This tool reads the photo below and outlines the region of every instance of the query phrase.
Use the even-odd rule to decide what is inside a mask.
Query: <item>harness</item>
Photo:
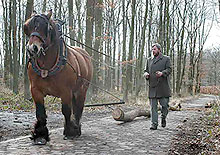
[[[37,75],[42,77],[43,78],[44,78],[55,75],[58,72],[64,67],[67,61],[67,50],[66,45],[64,52],[63,49],[65,44],[63,38],[61,34],[62,34],[62,30],[60,22],[59,22],[56,24],[58,31],[60,37],[59,40],[60,47],[56,61],[56,62],[52,68],[48,70],[41,69],[37,62],[36,58],[30,56],[29,59],[29,61],[32,65],[32,67],[35,73],[37,73]],[[30,36],[36,36],[41,39],[43,43],[45,43],[45,39],[37,32],[32,32]],[[48,31],[49,33],[49,29],[50,23],[49,21],[45,16],[41,15],[37,15],[35,16],[40,17],[47,21],[48,21]],[[42,51],[43,55],[45,55],[45,50],[48,50],[48,48],[47,48]]]
[[[60,48],[58,56],[56,62],[53,67],[49,70],[47,70],[41,69],[39,65],[38,64],[36,59],[30,58],[29,61],[32,65],[32,67],[35,72],[36,73],[43,78],[47,78],[46,77],[54,75],[62,69],[65,65],[67,61],[67,49],[66,47],[64,53],[63,50],[63,38],[61,38],[60,41]]]

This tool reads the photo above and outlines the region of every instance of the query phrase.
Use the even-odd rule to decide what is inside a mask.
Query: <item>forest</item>
[[[121,1],[113,0],[1,0],[0,5],[1,12],[0,15],[0,80],[1,84],[13,91],[14,94],[22,93],[26,99],[30,98],[29,82],[27,75],[27,65],[29,58],[27,54],[26,45],[28,38],[24,33],[23,26],[24,22],[31,17],[33,10],[39,14],[52,10],[53,14],[51,18],[58,19],[63,22],[62,29],[63,36],[66,44],[73,46],[79,46],[85,49],[90,55],[93,62],[94,70],[92,84],[88,94],[89,98],[99,96],[105,92],[111,92],[127,101],[131,95],[137,97],[147,91],[147,85],[143,75],[147,58],[152,57],[151,47],[153,43],[159,43],[162,47],[163,54],[170,56],[172,66],[171,85],[173,95],[180,96],[184,94],[194,95],[208,87],[219,89],[220,79],[220,48],[219,44],[204,46],[215,23],[219,23],[219,1],[215,0],[119,0]]]

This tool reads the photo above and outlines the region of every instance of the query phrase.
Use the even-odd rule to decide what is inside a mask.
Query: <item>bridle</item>
[[[49,69],[46,69],[42,68],[38,65],[36,57],[30,55],[29,60],[29,61],[32,65],[32,68],[36,74],[44,78],[52,76],[56,74],[61,70],[62,70],[65,65],[67,61],[67,49],[65,43],[63,39],[62,34],[61,22],[54,24],[54,27],[51,23],[47,17],[48,16],[42,15],[36,15],[31,18],[39,17],[44,19],[45,20],[46,20],[48,27],[47,33],[45,38],[41,36],[39,32],[35,31],[30,34],[30,38],[31,36],[35,36],[39,38],[42,42],[41,48],[40,49],[36,55],[38,56],[42,53],[45,57],[46,53],[44,52],[50,49],[49,48],[52,46],[54,46],[55,42],[51,41],[50,44],[47,44],[49,39],[48,37],[52,37],[51,30],[52,32],[52,28],[57,28],[57,38],[59,35],[59,38],[57,44],[59,44],[59,51],[56,60],[55,64]],[[31,51],[27,48],[29,54],[31,54]],[[33,20],[32,18],[31,20]]]
[[[53,46],[48,44],[47,43],[50,38],[48,37],[51,37],[51,27],[53,27],[46,15],[42,14],[37,14],[39,15],[35,15],[30,19],[33,20],[35,19],[33,18],[42,18],[45,22],[46,20],[47,26],[47,32],[46,37],[43,37],[37,30],[38,27],[35,27],[35,31],[31,33],[29,37],[35,36],[39,38],[42,42],[41,46],[37,53],[36,52],[36,56],[40,56],[38,55],[43,54],[44,56],[46,55],[46,51],[48,50],[50,46]],[[29,54],[30,58],[33,58],[34,57],[32,53],[30,51],[28,46],[27,45],[27,50]]]

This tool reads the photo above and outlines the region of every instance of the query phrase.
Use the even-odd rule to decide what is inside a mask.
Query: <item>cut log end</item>
[[[124,112],[119,108],[117,108],[113,110],[112,115],[114,119],[118,121],[123,119],[124,117]]]

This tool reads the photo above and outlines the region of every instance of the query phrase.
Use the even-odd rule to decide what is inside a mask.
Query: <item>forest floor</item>
[[[177,127],[180,129],[178,133],[174,136],[173,136],[168,154],[177,155],[181,155],[186,154],[191,155],[204,154],[209,155],[207,154],[212,154],[219,155],[220,153],[220,101],[218,96],[216,99],[206,104],[206,106],[201,108],[201,107],[186,108],[185,110],[197,110],[201,112],[201,114],[196,117],[185,119],[182,121],[185,123]]]
[[[141,154],[193,154],[220,154],[220,102],[218,97],[211,95],[202,95],[198,96],[181,98],[172,98],[170,103],[181,103],[182,107],[182,111],[170,112],[168,119],[168,127],[164,130],[160,127],[157,132],[149,131],[150,119],[138,119],[127,125],[117,125],[111,116],[113,106],[109,107],[85,108],[82,119],[84,130],[84,134],[80,140],[84,142],[89,142],[91,137],[85,135],[91,132],[92,139],[96,138],[94,142],[99,144],[105,148],[103,153],[103,148],[96,147],[96,149],[101,149],[97,151],[88,144],[86,145],[86,149],[80,151],[84,151],[84,154],[94,153],[101,154],[107,152],[107,154],[121,154],[122,152],[126,153]],[[22,95],[14,95],[6,91],[2,91],[0,94],[0,145],[3,150],[0,154],[3,153],[7,154],[11,152],[13,155],[13,149],[18,149],[17,144],[19,141],[19,137],[28,138],[35,122],[35,110],[32,102],[22,100]],[[49,98],[48,101],[54,104],[47,104],[48,124],[49,131],[55,131],[62,135],[58,130],[63,128],[63,116],[61,113],[60,104],[57,104],[55,100]],[[120,107],[127,111],[137,108],[145,108],[149,109],[149,107],[146,103],[145,97],[144,97],[137,100],[131,99],[131,102],[121,105]],[[122,147],[119,149],[107,147],[108,141],[113,145],[112,143],[119,143],[114,147]],[[103,133],[103,137],[97,136],[98,135],[92,136],[95,132],[100,130]],[[49,154],[58,153],[56,149],[51,149],[52,144],[49,148]],[[116,140],[116,137],[124,134],[123,129],[128,133],[124,136]],[[55,141],[61,141],[54,138],[54,134],[52,132],[52,139],[56,139],[50,143],[55,143]],[[76,145],[84,147],[82,143],[75,141]],[[16,142],[13,147],[6,143]],[[20,148],[25,148],[20,141]],[[111,137],[115,140],[109,140],[107,136]],[[132,138],[134,142],[127,142]],[[25,145],[27,145],[27,139],[25,139]],[[106,133],[108,130],[113,134]],[[157,143],[159,143],[159,148],[157,147]],[[59,146],[53,145],[54,148]],[[123,133],[119,133],[121,129]],[[105,127],[107,131],[105,132]]]

